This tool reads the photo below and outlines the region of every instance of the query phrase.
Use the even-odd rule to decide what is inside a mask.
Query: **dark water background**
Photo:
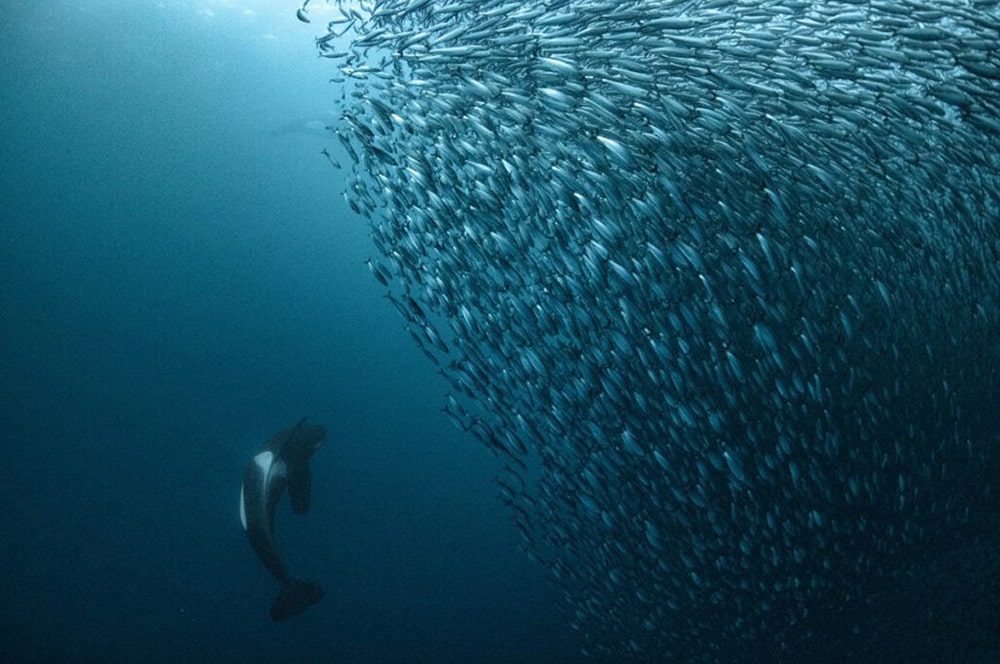
[[[525,558],[491,480],[501,464],[439,412],[447,386],[417,349],[363,262],[372,251],[365,222],[352,214],[341,196],[344,172],[332,169],[318,151],[340,145],[314,129],[337,97],[331,65],[315,58],[312,28],[295,21],[293,4],[258,2],[103,2],[24,4],[0,11],[0,413],[0,637],[6,661],[452,661],[565,660],[577,651],[539,568]],[[285,503],[279,507],[278,540],[292,571],[325,586],[325,600],[294,621],[274,626],[267,613],[278,586],[255,558],[238,524],[238,493],[244,465],[265,439],[306,415],[328,427],[328,443],[314,456],[312,513],[294,521]]]

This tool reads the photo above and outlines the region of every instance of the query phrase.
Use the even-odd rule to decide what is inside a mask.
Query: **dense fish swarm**
[[[995,1],[957,0],[378,0],[341,11],[317,46],[340,67],[346,92],[339,137],[356,162],[347,200],[370,220],[378,254],[369,264],[417,340],[454,386],[445,409],[462,426],[509,460],[499,483],[528,551],[542,561],[563,591],[568,618],[593,657],[761,662],[826,653],[838,661],[917,643],[925,654],[941,641],[997,649],[1000,614],[995,592],[980,594],[975,618],[950,616],[946,603],[918,605],[911,620],[892,606],[926,600],[913,588],[998,588],[997,507],[993,493],[1000,389],[1000,7]],[[963,564],[939,565],[943,550]]]

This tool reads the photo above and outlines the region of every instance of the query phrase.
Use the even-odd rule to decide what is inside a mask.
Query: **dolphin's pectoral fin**
[[[293,512],[297,514],[303,514],[308,512],[310,506],[311,478],[307,464],[302,464],[301,466],[290,470],[287,489],[289,494],[290,501]]]
[[[273,621],[278,622],[283,621],[301,613],[321,600],[324,592],[318,585],[309,582],[293,580],[288,580],[271,606],[271,616]]]

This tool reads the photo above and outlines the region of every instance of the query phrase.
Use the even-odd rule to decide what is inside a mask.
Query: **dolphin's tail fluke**
[[[271,616],[273,621],[278,622],[283,621],[301,613],[321,600],[324,592],[317,584],[290,579],[284,586],[271,606]]]

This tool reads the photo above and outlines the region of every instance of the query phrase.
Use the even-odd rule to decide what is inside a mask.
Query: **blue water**
[[[342,196],[345,173],[331,168],[319,151],[338,142],[311,129],[337,96],[329,65],[315,58],[312,29],[295,21],[295,5],[281,2],[113,2],[24,4],[0,14],[0,347],[0,598],[0,639],[6,661],[565,661],[578,651],[540,569],[525,557],[491,479],[503,464],[440,413],[446,384],[412,341],[363,261],[373,252],[365,222],[350,212]],[[288,623],[273,625],[267,612],[278,587],[248,546],[238,520],[238,496],[244,465],[267,438],[305,416],[328,427],[328,441],[313,459],[313,508],[304,518],[279,505],[277,541],[292,571],[325,587],[323,602]]]

